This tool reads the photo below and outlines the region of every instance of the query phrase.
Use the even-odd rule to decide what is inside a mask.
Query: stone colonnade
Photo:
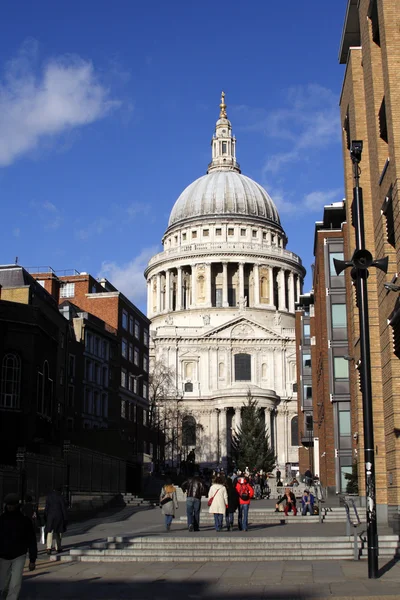
[[[222,408],[216,408],[210,411],[211,420],[210,423],[211,434],[215,442],[215,462],[226,465],[229,457],[231,456],[231,439],[234,434],[239,428],[241,424],[241,415],[242,407],[224,407]],[[265,427],[265,432],[269,439],[269,444],[277,453],[276,442],[277,438],[276,433],[276,409],[272,407],[263,407]]]
[[[153,316],[157,314],[202,307],[256,307],[269,306],[282,311],[295,312],[295,304],[299,299],[301,292],[301,276],[286,267],[279,267],[256,263],[224,261],[179,266],[159,271],[148,279],[148,315]]]

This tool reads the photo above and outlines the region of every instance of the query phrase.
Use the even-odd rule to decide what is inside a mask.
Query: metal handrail
[[[349,536],[351,535],[351,527],[353,527],[353,559],[358,561],[360,557],[358,550],[358,534],[357,527],[362,524],[353,498],[349,497],[344,497],[343,502],[346,512],[347,519],[346,524],[346,535]],[[354,516],[353,520],[351,517],[351,509],[353,510]]]

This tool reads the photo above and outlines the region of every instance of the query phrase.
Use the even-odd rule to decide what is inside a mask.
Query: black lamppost
[[[375,459],[371,375],[367,279],[369,274],[368,267],[375,267],[386,273],[388,266],[388,257],[374,261],[371,253],[365,248],[365,240],[363,206],[362,189],[359,185],[360,165],[363,145],[362,141],[352,141],[350,155],[353,165],[354,181],[352,211],[352,222],[355,229],[356,248],[350,261],[342,261],[334,259],[335,270],[338,276],[346,268],[351,267],[351,276],[355,283],[357,304],[359,311],[360,333],[360,370],[363,412],[366,500],[367,522],[368,563],[368,578],[378,578],[378,540],[376,514]]]

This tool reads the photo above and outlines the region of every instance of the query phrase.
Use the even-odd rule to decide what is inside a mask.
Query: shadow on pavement
[[[247,599],[252,600],[311,600],[315,594],[308,594],[293,587],[286,590],[270,590],[261,585],[259,589],[254,589],[255,585],[246,588],[244,584],[239,590],[216,588],[210,576],[210,581],[200,580],[173,581],[161,578],[156,581],[148,582],[134,578],[130,580],[124,579],[110,579],[95,577],[82,581],[73,582],[69,580],[58,579],[54,582],[33,580],[33,577],[25,577],[19,600],[39,600],[50,599],[65,600],[78,599],[115,600],[119,598],[141,600],[153,600],[160,597],[164,600],[191,600],[199,598],[231,600]],[[322,587],[318,597],[324,596]],[[232,588],[238,587],[233,582]],[[181,571],[177,575],[177,579]]]
[[[378,574],[379,578],[380,578],[386,573],[390,571],[393,567],[399,563],[400,559],[396,557],[393,557],[389,562],[379,569]]]

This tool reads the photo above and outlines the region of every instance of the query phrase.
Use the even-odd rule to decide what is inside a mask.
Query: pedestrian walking
[[[5,498],[4,502],[5,506],[4,512],[0,516],[0,598],[7,600],[18,600],[22,581],[23,571],[25,563],[27,550],[29,552],[29,570],[34,571],[37,555],[37,545],[35,533],[33,528],[32,521],[21,512],[20,507],[19,498],[17,494],[8,494]]]
[[[247,477],[240,477],[238,480],[235,488],[238,494],[239,500],[239,509],[238,524],[239,530],[248,531],[248,515],[250,503],[251,500],[254,496],[254,489],[250,486],[249,481]]]
[[[226,483],[225,481],[225,486],[227,490],[228,500],[228,505],[225,516],[226,518],[226,523],[227,531],[233,530],[234,522],[234,514],[238,508],[239,504],[238,495],[233,482],[231,478],[227,478]]]
[[[175,517],[175,512],[178,508],[178,503],[176,489],[172,483],[171,479],[167,479],[161,491],[160,496],[160,505],[162,513],[165,517],[165,523],[166,531],[170,531],[170,529],[172,522]]]
[[[201,497],[207,495],[207,488],[201,479],[197,471],[194,476],[183,482],[181,488],[187,495],[186,501],[187,521],[189,532],[199,531],[200,519]]]
[[[307,469],[304,474],[304,481],[306,486],[308,487],[312,485],[313,481],[313,477],[312,473],[310,469]]]
[[[59,487],[55,489],[47,496],[44,516],[45,522],[45,529],[47,548],[47,554],[50,555],[52,551],[53,543],[54,542],[57,553],[62,552],[62,534],[66,531],[68,519],[66,503],[62,495],[62,488]]]
[[[229,505],[228,504],[228,496],[226,487],[223,483],[225,478],[220,475],[217,475],[212,486],[211,487],[208,494],[209,513],[214,514],[214,522],[216,531],[218,532],[222,531],[223,525],[223,518]]]

